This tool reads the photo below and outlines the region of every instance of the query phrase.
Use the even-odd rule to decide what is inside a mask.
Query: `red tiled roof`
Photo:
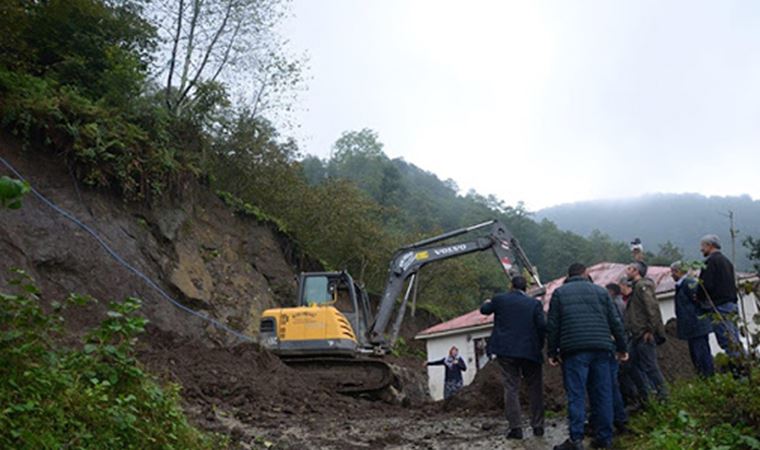
[[[433,326],[422,331],[416,335],[421,337],[433,334],[441,333],[459,329],[470,328],[493,323],[493,315],[485,316],[480,314],[479,310],[474,310],[461,316]],[[614,263],[599,263],[589,268],[588,272],[594,283],[603,286],[610,283],[618,282],[624,275],[626,264]],[[656,293],[660,294],[674,290],[675,284],[670,275],[670,267],[650,266],[646,275],[656,283]],[[561,277],[545,284],[547,291],[541,298],[544,304],[544,308],[548,309],[549,301],[554,290],[563,284],[565,277]]]

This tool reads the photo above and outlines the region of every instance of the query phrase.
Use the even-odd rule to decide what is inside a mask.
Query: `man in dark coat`
[[[738,357],[744,350],[739,339],[738,331],[732,319],[738,312],[736,282],[733,264],[721,251],[721,243],[719,237],[711,234],[703,237],[700,242],[700,248],[705,260],[705,266],[701,271],[699,277],[701,286],[697,290],[697,299],[702,308],[712,312],[713,307],[723,317],[713,322],[713,330],[720,346],[730,357]]]
[[[511,439],[519,439],[523,438],[520,410],[519,391],[522,378],[527,382],[530,407],[530,423],[535,436],[544,436],[544,426],[543,373],[542,369],[545,332],[545,318],[541,302],[526,295],[525,290],[527,286],[526,280],[521,276],[517,276],[512,279],[512,292],[495,296],[492,300],[487,300],[480,308],[481,313],[485,315],[494,314],[494,325],[488,346],[488,353],[497,356],[497,361],[501,368],[504,387],[505,413],[510,430],[507,437]]]
[[[692,362],[698,373],[704,377],[712,376],[714,372],[713,360],[709,343],[709,334],[712,330],[712,325],[709,316],[701,311],[697,303],[696,294],[698,286],[698,281],[689,276],[682,263],[678,261],[671,264],[671,275],[676,283],[675,309],[678,338],[687,341]]]
[[[583,448],[585,414],[585,400],[587,389],[594,419],[593,427],[596,434],[593,445],[598,448],[610,448],[612,439],[613,409],[611,371],[610,367],[614,351],[622,362],[628,359],[623,327],[606,290],[591,283],[582,264],[574,263],[568,268],[568,276],[564,285],[556,289],[552,295],[547,322],[547,333],[549,362],[553,367],[562,362],[563,378],[567,399],[570,437],[563,444],[556,446],[554,450],[574,450]]]

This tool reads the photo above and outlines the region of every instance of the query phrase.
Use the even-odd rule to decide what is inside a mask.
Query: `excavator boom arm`
[[[431,263],[491,249],[508,277],[520,274],[523,268],[528,271],[536,283],[541,286],[538,275],[524,253],[518,242],[501,222],[495,220],[442,234],[405,247],[398,251],[390,263],[389,278],[379,305],[375,320],[369,330],[369,342],[375,346],[383,346],[387,344],[385,335],[389,323],[396,308],[396,300],[401,294],[407,280],[424,266]],[[488,235],[474,240],[444,245],[430,245],[490,226],[491,230]],[[403,319],[405,301],[400,308],[398,323]]]

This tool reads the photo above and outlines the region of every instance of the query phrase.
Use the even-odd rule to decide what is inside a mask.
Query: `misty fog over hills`
[[[748,270],[751,266],[747,258],[747,250],[741,243],[748,236],[760,237],[760,202],[747,195],[726,197],[708,197],[697,194],[652,194],[633,199],[588,201],[555,206],[538,211],[535,218],[552,220],[561,228],[587,236],[596,228],[616,240],[630,241],[636,237],[641,238],[646,249],[656,253],[659,245],[669,241],[679,247],[687,259],[701,258],[698,244],[700,237],[708,233],[718,234],[722,238],[724,251],[729,257],[731,253],[729,220],[727,216],[730,210],[734,212],[737,234],[737,265],[740,270]]]

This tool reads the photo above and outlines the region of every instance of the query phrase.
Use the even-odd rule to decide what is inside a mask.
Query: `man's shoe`
[[[544,428],[542,427],[537,427],[533,428],[533,435],[537,437],[543,437],[544,435]]]
[[[611,443],[606,443],[595,439],[591,441],[591,447],[595,449],[611,449],[612,447]]]
[[[507,439],[523,439],[523,432],[521,428],[513,428],[506,435]]]
[[[566,441],[559,445],[554,446],[554,450],[584,450],[583,440],[574,441],[568,438]]]

